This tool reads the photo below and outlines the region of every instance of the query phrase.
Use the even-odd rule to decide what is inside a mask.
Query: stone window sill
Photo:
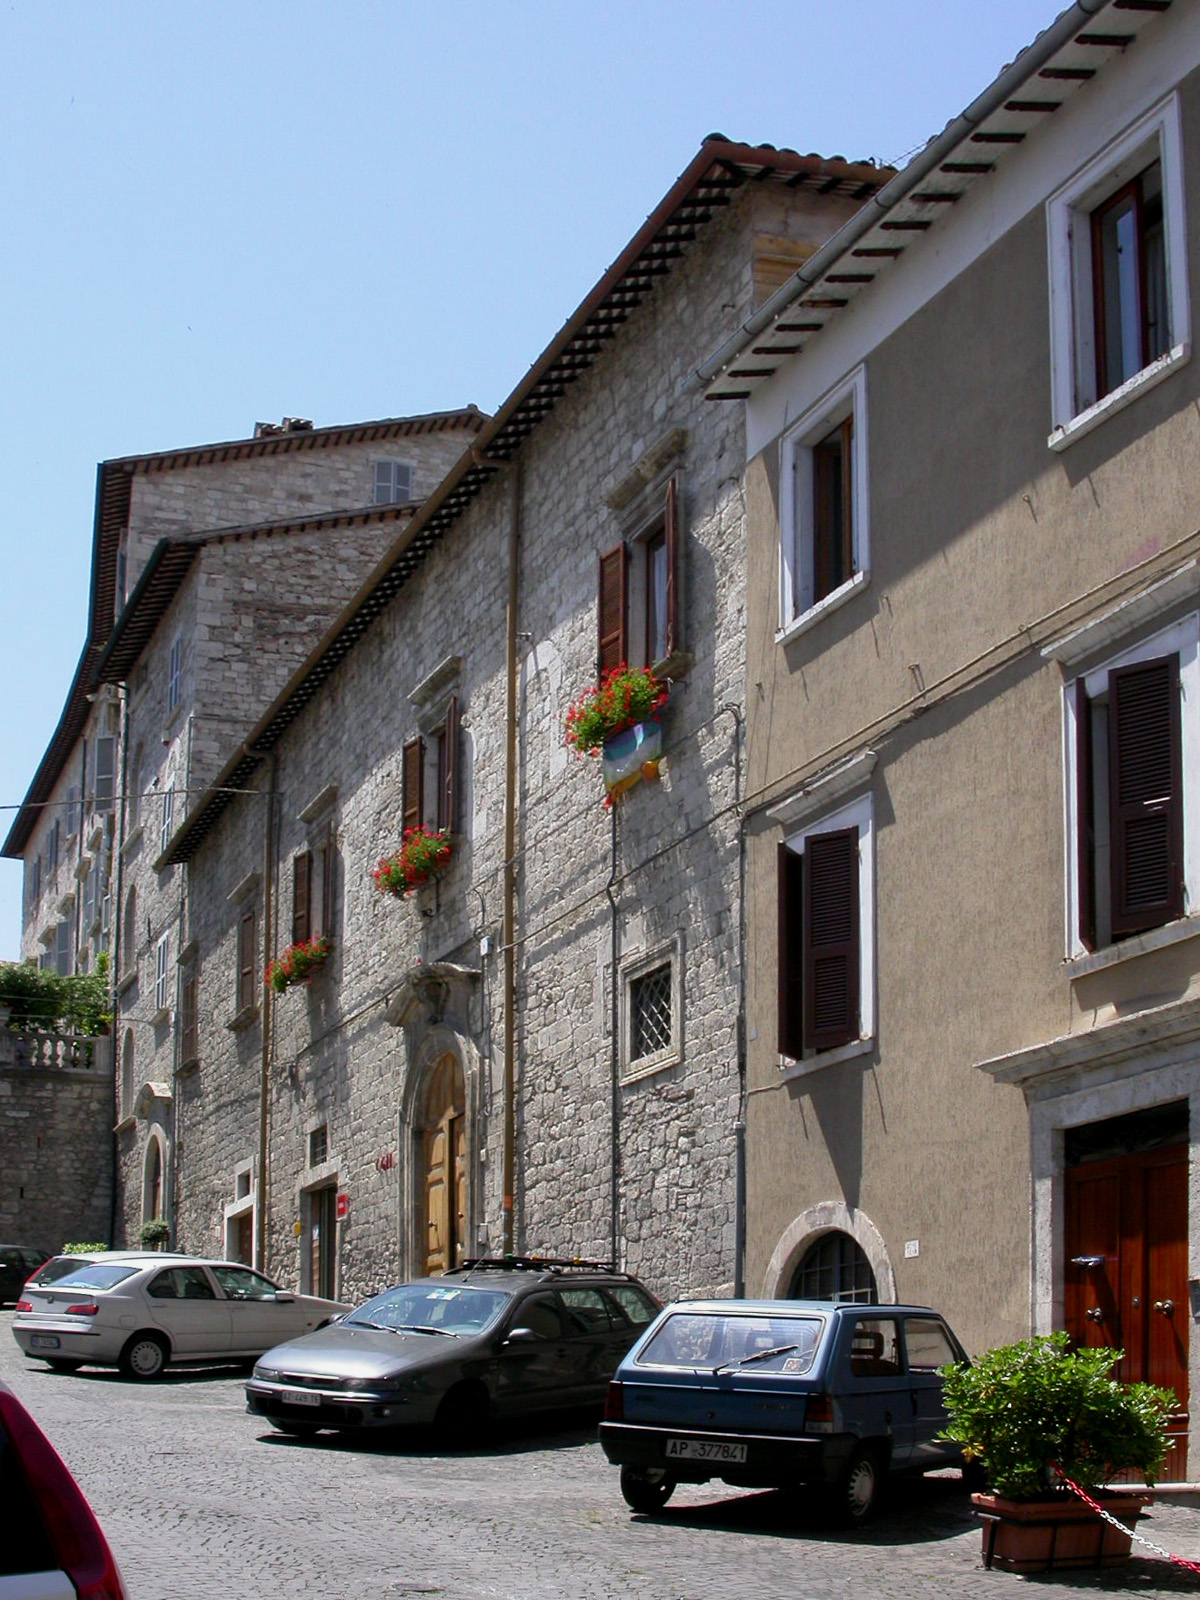
[[[1200,936],[1200,915],[1186,917],[1140,935],[1133,936],[1099,950],[1068,957],[1064,964],[1068,976],[1073,980],[1120,964],[1124,962],[1189,940]]]
[[[779,1057],[780,1080],[785,1082],[808,1076],[832,1066],[838,1065],[873,1051],[875,1044],[873,1036],[852,1041],[846,1045],[816,1054],[811,1057],[799,1060],[786,1056]]]
[[[253,1024],[259,1018],[259,1008],[256,1004],[244,1008],[235,1015],[226,1025],[231,1032],[241,1032]]]

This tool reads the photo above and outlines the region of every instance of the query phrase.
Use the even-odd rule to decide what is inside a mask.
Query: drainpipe
[[[619,976],[618,971],[619,947],[619,925],[618,906],[614,888],[618,874],[618,836],[617,807],[615,803],[611,808],[610,876],[605,888],[610,907],[610,1261],[615,1269],[621,1264],[619,1255],[620,1099]]]
[[[735,1144],[735,1226],[734,1297],[744,1299],[745,1291],[747,1044],[746,993],[746,843],[745,820],[741,810],[741,770],[743,718],[737,706],[728,704],[722,708],[734,718],[734,802],[737,819],[738,875],[738,1005],[736,1023],[736,1039],[738,1082],[738,1116],[734,1126]]]
[[[119,1141],[116,1129],[123,1119],[126,1110],[121,1100],[123,1084],[123,1055],[118,1020],[117,981],[120,968],[123,921],[121,900],[123,891],[124,869],[123,847],[126,835],[129,727],[129,703],[124,684],[118,686],[122,704],[121,733],[122,754],[117,836],[114,844],[112,928],[109,981],[109,998],[111,1016],[115,1114],[112,1138],[112,1180],[110,1194],[109,1244],[115,1243]],[[82,853],[87,783],[87,739],[83,741],[79,820],[80,848]]]
[[[517,892],[516,829],[518,741],[517,711],[518,665],[517,661],[521,490],[521,467],[518,459],[510,464],[511,505],[508,550],[508,583],[506,637],[506,742],[505,767],[503,924],[504,962],[503,995],[504,1068],[503,1099],[503,1253],[515,1252],[514,1220],[516,1121],[516,896]]]
[[[258,1178],[256,1187],[254,1264],[258,1270],[266,1272],[266,1248],[268,1137],[269,1103],[269,1072],[271,1048],[272,990],[264,982],[262,989],[262,1035],[259,1100]],[[271,958],[273,932],[272,927],[277,766],[276,752],[265,752],[269,766],[263,857],[263,973]],[[248,746],[242,746],[248,755],[256,756],[265,754]]]
[[[182,1011],[183,971],[179,962],[179,956],[184,947],[184,935],[187,923],[187,874],[191,868],[180,862],[177,902],[177,917],[173,1040],[172,1059],[170,1217],[173,1244],[178,1248],[178,1207],[180,1191],[180,1124],[179,1083],[183,1041],[181,1031]],[[185,816],[191,791],[192,740],[194,725],[194,711],[188,715],[185,757],[183,769],[183,805]]]

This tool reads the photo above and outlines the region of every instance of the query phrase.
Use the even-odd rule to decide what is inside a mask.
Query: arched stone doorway
[[[420,1131],[421,1225],[419,1235],[424,1253],[422,1271],[434,1276],[461,1262],[466,1256],[467,1223],[466,1212],[467,1148],[465,1081],[462,1066],[455,1052],[447,1051],[436,1059],[426,1075]]]

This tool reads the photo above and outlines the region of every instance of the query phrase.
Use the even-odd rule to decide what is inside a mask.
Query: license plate
[[[58,1336],[34,1334],[30,1338],[31,1347],[37,1349],[60,1349],[60,1340]]]
[[[285,1389],[282,1394],[282,1399],[286,1404],[314,1407],[318,1407],[320,1403],[320,1396],[316,1393],[303,1390]]]
[[[743,1443],[734,1443],[722,1441],[705,1441],[678,1439],[667,1439],[665,1453],[668,1458],[703,1461],[745,1463],[748,1447]]]

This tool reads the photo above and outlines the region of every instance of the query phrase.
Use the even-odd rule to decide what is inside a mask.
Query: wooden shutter
[[[668,485],[664,518],[664,531],[666,566],[666,630],[665,653],[669,657],[682,647],[680,623],[680,549],[677,481],[673,476]]]
[[[319,911],[319,924],[313,928],[314,935],[328,938],[332,937],[334,928],[333,911],[335,856],[335,840],[332,824],[328,830],[324,844],[320,852],[320,878],[321,900]]]
[[[181,1026],[183,1058],[185,1062],[195,1061],[199,1053],[198,1012],[198,974],[194,962],[185,971],[182,987],[181,1014]]]
[[[859,1036],[858,830],[853,828],[809,837],[804,847],[807,859],[803,882],[804,928],[804,1045],[815,1050],[831,1049],[850,1042]]]
[[[1112,865],[1112,931],[1114,938],[1155,927],[1183,915],[1183,840],[1181,730],[1179,658],[1175,655],[1109,672],[1110,841]]]
[[[425,760],[425,741],[419,737],[404,746],[402,756],[402,825],[404,831],[422,826],[424,821],[423,794],[423,783]]]
[[[456,831],[458,816],[458,789],[460,724],[458,698],[453,696],[448,704],[441,741],[439,771],[438,828],[452,833]]]
[[[293,857],[293,897],[292,940],[297,943],[309,940],[312,933],[312,898],[313,854],[307,850]]]
[[[253,907],[245,907],[241,913],[238,930],[238,978],[237,1001],[239,1011],[246,1011],[256,1004],[255,978],[255,931],[256,915]]]
[[[599,676],[625,663],[627,659],[627,574],[628,562],[626,545],[622,544],[601,555],[599,562],[598,649],[597,671]]]
[[[1077,863],[1079,936],[1086,949],[1095,950],[1097,941],[1095,906],[1095,811],[1092,727],[1092,704],[1086,692],[1085,682],[1081,677],[1075,685],[1076,736]]]
[[[778,894],[778,1046],[780,1053],[798,1059],[802,1056],[804,1041],[803,1005],[803,856],[780,843],[777,854]]]

